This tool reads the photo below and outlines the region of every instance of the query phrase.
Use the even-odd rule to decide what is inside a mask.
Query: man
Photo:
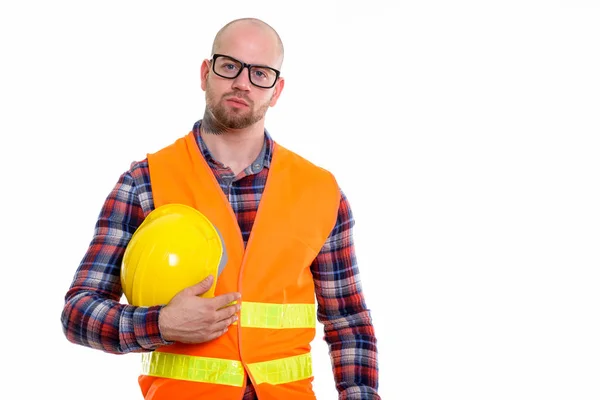
[[[268,24],[256,19],[246,18],[230,22],[219,31],[214,40],[211,59],[204,60],[201,67],[201,86],[206,94],[205,114],[186,137],[134,164],[122,175],[102,207],[92,242],[77,271],[67,293],[62,318],[64,333],[70,342],[117,354],[143,352],[145,363],[138,382],[145,399],[313,399],[310,344],[314,336],[314,297],[318,305],[315,316],[323,323],[340,399],[379,399],[376,337],[361,289],[352,236],[354,222],[348,201],[331,174],[275,143],[263,126],[267,109],[275,105],[285,85],[280,73],[284,52],[280,37]],[[146,216],[155,208],[170,203],[184,203],[206,214],[222,235],[228,255],[227,264],[218,278],[214,298],[199,297],[215,282],[212,276],[177,293],[167,305],[139,306],[121,303],[120,267],[127,244]],[[277,318],[276,326],[257,317],[271,313]]]

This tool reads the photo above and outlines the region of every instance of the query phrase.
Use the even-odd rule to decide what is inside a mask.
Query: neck
[[[264,142],[264,119],[263,119],[251,126],[241,129],[229,129],[218,125],[214,119],[209,117],[205,114],[201,124],[200,134],[205,143],[212,155],[215,159],[231,169],[236,175],[250,165],[256,158],[262,149]]]

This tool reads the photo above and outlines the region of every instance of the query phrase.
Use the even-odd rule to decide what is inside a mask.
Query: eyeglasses
[[[244,68],[247,68],[250,82],[257,87],[268,89],[274,86],[281,72],[269,66],[248,64],[226,55],[218,54],[214,54],[212,59],[213,71],[218,76],[229,79],[235,79],[240,75]]]

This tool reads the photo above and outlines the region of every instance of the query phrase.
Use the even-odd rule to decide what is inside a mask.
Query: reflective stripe
[[[142,374],[152,376],[201,382],[242,387],[244,382],[244,370],[241,362],[234,360],[192,356],[160,352],[142,353]]]
[[[297,328],[314,328],[316,325],[316,309],[314,304],[277,304],[249,302],[243,301],[241,308],[239,321],[242,327],[278,329]]]
[[[312,377],[312,362],[310,352],[302,355],[251,364],[248,365],[252,377],[255,384],[267,383],[275,385],[306,379]]]
[[[233,386],[242,387],[244,382],[244,371],[241,361],[176,354],[161,352],[142,353],[142,374],[151,376]],[[306,354],[274,360],[247,364],[255,384],[267,383],[275,385],[306,379],[312,377],[312,365],[311,352]]]

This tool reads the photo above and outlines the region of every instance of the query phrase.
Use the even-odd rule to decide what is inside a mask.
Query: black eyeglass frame
[[[269,89],[274,87],[278,80],[280,76],[280,71],[274,68],[265,65],[257,64],[248,64],[228,55],[220,54],[213,54],[211,59],[213,72],[220,77],[227,79],[236,79],[242,72],[246,67],[248,72],[248,78],[251,84],[257,87],[265,89]],[[255,83],[252,80],[250,71],[252,67],[256,67],[265,68],[269,69],[275,72],[276,76],[274,81],[272,85],[268,86],[262,86]],[[236,75],[232,77],[224,76],[218,73],[215,69],[215,61],[220,57],[225,57],[237,62],[241,65],[241,67]]]

